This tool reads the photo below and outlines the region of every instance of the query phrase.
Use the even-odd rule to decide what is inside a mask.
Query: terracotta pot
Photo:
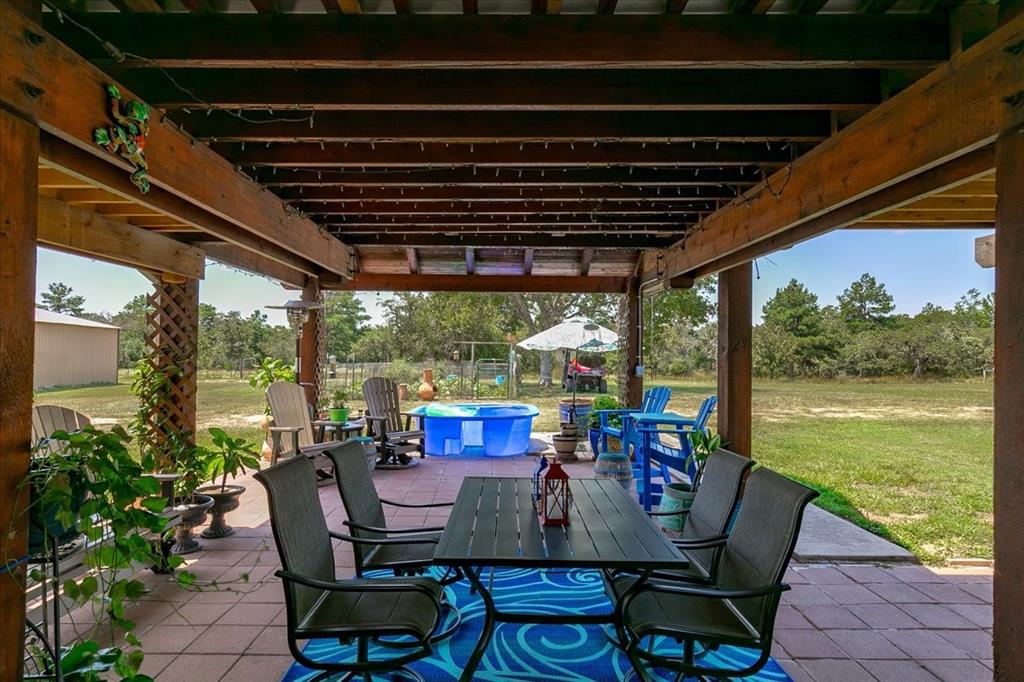
[[[197,492],[213,498],[214,502],[209,511],[211,518],[210,525],[202,531],[201,537],[211,539],[227,537],[235,533],[235,529],[225,523],[225,513],[238,508],[240,495],[247,489],[240,485],[227,485],[222,493],[220,484],[198,488]]]
[[[261,457],[265,462],[270,462],[272,458],[272,446],[270,438],[269,428],[273,421],[273,418],[269,415],[264,414],[260,421],[260,425],[264,433],[264,438],[261,447]]]
[[[433,368],[425,368],[423,371],[423,379],[418,389],[417,393],[421,400],[433,400],[436,395],[436,390],[433,381]]]
[[[576,453],[576,448],[579,440],[574,436],[570,437],[555,434],[552,438],[558,461],[563,462],[573,462],[578,460]]]
[[[398,384],[398,393],[400,401],[404,401],[408,400],[410,395],[409,388],[408,384],[404,383]]]

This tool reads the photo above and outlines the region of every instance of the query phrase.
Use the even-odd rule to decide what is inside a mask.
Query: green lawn
[[[952,383],[783,381],[756,381],[754,387],[754,456],[759,462],[801,480],[822,492],[818,504],[909,548],[930,564],[952,558],[992,558],[992,385],[979,382]],[[199,427],[220,426],[255,440],[263,399],[243,381],[223,374],[201,378],[199,394]],[[36,402],[66,405],[104,422],[127,420],[135,406],[126,384],[42,392]],[[714,380],[655,379],[648,384],[667,384],[673,388],[672,410],[693,414],[701,399],[714,390]],[[536,404],[542,411],[534,429],[549,432],[557,429],[557,400],[564,394],[526,384],[519,399]]]

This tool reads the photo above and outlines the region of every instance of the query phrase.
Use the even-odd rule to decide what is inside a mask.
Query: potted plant
[[[694,430],[689,433],[691,452],[688,459],[693,463],[687,466],[688,471],[692,467],[693,473],[691,474],[692,490],[695,494],[699,487],[708,458],[722,445],[720,434],[713,434],[708,430]]]
[[[328,409],[330,421],[335,422],[343,423],[348,421],[349,411],[346,402],[349,396],[348,391],[342,388],[337,388],[331,394]]]
[[[245,486],[235,484],[227,485],[227,479],[229,475],[233,478],[245,473],[247,469],[260,469],[260,459],[254,444],[240,438],[233,438],[220,428],[209,428],[213,446],[208,451],[206,476],[212,485],[197,488],[197,492],[212,498],[214,502],[210,509],[211,521],[208,527],[202,531],[201,537],[209,539],[227,537],[236,531],[225,523],[225,514],[239,507],[238,497],[246,490]],[[218,486],[217,477],[221,478]]]
[[[174,481],[174,510],[180,514],[180,521],[176,527],[175,544],[171,551],[175,554],[187,554],[201,549],[201,545],[192,535],[193,529],[206,522],[209,509],[214,505],[214,499],[208,495],[198,493],[197,488],[206,478],[211,456],[209,451],[188,441],[185,435],[180,435],[175,439],[174,470],[178,476]]]
[[[621,408],[619,402],[615,397],[601,395],[594,399],[593,409],[588,416],[589,432],[588,430],[589,439],[595,458],[599,455],[600,443],[601,429],[601,419],[598,410],[613,410]],[[617,414],[613,414],[608,416],[608,424],[613,427],[617,428],[621,426],[621,416]]]
[[[264,393],[269,386],[278,381],[294,382],[296,378],[294,368],[289,364],[279,358],[263,357],[249,381],[251,388]],[[271,457],[272,447],[269,441],[269,427],[272,420],[269,403],[264,402],[264,414],[260,422],[261,427],[264,433],[264,439],[261,448],[261,455],[263,459],[269,461]]]
[[[161,515],[166,505],[158,480],[144,473],[153,466],[151,453],[137,457],[128,451],[129,436],[120,426],[105,432],[90,425],[75,433],[57,432],[50,437],[60,448],[39,448],[24,483],[32,492],[30,513],[53,518],[64,530],[76,525],[88,540],[83,561],[91,570],[52,587],[63,590],[63,600],[75,606],[93,605],[107,616],[78,638],[76,642],[55,652],[39,647],[33,652],[49,671],[59,667],[65,681],[84,682],[107,679],[106,671],[114,671],[119,679],[146,680],[138,671],[144,657],[140,640],[134,633],[135,623],[126,617],[126,607],[148,592],[146,586],[125,569],[135,562],[158,566],[164,561],[154,540],[163,536],[168,519]],[[96,639],[110,640],[113,633],[124,636],[124,645],[101,648]],[[54,581],[52,577],[33,567],[29,575],[35,581]],[[186,572],[176,574],[178,584],[188,585],[196,577]],[[171,568],[183,564],[178,556],[167,560]],[[51,546],[55,536],[44,533],[44,544]],[[82,498],[80,486],[88,493]]]

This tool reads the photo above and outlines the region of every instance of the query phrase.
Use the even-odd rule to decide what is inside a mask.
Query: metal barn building
[[[103,383],[116,383],[119,336],[119,327],[36,308],[35,319],[34,390],[59,386],[76,386]]]

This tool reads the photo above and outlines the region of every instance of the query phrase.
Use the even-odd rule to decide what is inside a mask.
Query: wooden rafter
[[[594,249],[583,249],[580,254],[579,276],[583,277],[588,276],[594,255]]]
[[[473,247],[468,247],[465,251],[465,257],[466,275],[473,275],[475,270],[475,251]]]
[[[1015,52],[1024,40],[1024,17],[1020,15],[974,46],[875,109],[838,134],[798,159],[791,169],[781,171],[767,181],[773,191],[751,189],[743,201],[737,201],[703,220],[700,231],[664,256],[664,275],[684,274],[765,239],[791,229],[937,166],[990,145],[999,133],[1001,114],[1018,95],[1024,82],[1024,60]],[[820,178],[843,178],[843,183],[821,183]]]
[[[523,265],[523,274],[528,276],[532,274],[535,252],[534,248],[524,248]]]
[[[209,258],[239,269],[263,276],[289,286],[299,288],[303,287],[310,278],[305,274],[266,257],[256,252],[242,248],[232,244],[203,241],[199,241],[195,244],[204,251]]]
[[[715,200],[693,199],[654,202],[645,200],[613,201],[594,200],[584,201],[520,201],[512,200],[499,202],[447,201],[380,201],[367,203],[357,200],[342,202],[327,200],[304,202],[294,202],[296,206],[309,215],[390,216],[428,215],[441,216],[472,216],[495,215],[521,220],[524,214],[558,215],[562,214],[579,216],[588,213],[594,214],[641,215],[645,214],[664,215],[672,213],[695,214],[711,213],[718,207]]]
[[[594,276],[583,277],[534,275],[528,276],[478,275],[394,275],[374,274],[362,272],[345,282],[332,278],[321,279],[321,286],[326,289],[344,289],[354,291],[456,291],[557,293],[562,292],[591,293],[619,293],[624,292],[627,278]]]
[[[117,221],[49,197],[40,196],[38,207],[38,241],[52,248],[106,261],[138,267],[157,273],[172,273],[189,279],[202,279],[204,275],[204,257],[201,251],[174,240],[124,222]]]
[[[739,15],[627,16],[566,16],[541,22],[525,16],[411,16],[396,24],[392,17],[366,15],[341,21],[329,15],[212,15],[178,14],[160,16],[158,21],[144,15],[134,17],[87,15],[81,18],[122,50],[146,56],[162,66],[293,68],[316,67],[520,67],[628,67],[701,68],[730,66],[875,68],[933,66],[949,56],[947,20],[941,16],[772,15],[757,17]],[[89,59],[110,59],[97,43],[53,17],[46,25]]]
[[[406,255],[408,263],[409,274],[419,274],[419,265],[417,251],[415,247],[406,248]]]
[[[586,248],[617,249],[646,249],[665,248],[678,240],[678,235],[669,234],[661,236],[647,233],[621,234],[610,234],[590,232],[556,232],[511,233],[501,234],[459,233],[456,229],[446,233],[432,230],[427,232],[399,233],[368,232],[357,234],[345,234],[346,242],[355,245],[391,245],[401,247],[451,246],[455,244],[471,243],[476,247],[526,247],[575,249]]]
[[[282,202],[270,193],[264,191],[234,169],[227,161],[205,146],[196,144],[169,122],[156,117],[151,122],[147,143],[150,182],[155,186],[167,189],[208,211],[329,270],[343,274],[348,272],[348,252],[344,245],[322,234],[311,221],[288,212]],[[120,166],[128,165],[93,144],[93,128],[109,118],[105,90],[110,81],[108,77],[8,5],[3,3],[0,45],[6,73],[19,74],[29,82],[5,76],[0,85],[0,95],[5,105],[36,121],[49,133]],[[41,36],[39,41],[24,40],[26,34]],[[122,93],[127,100],[135,95],[123,88]]]
[[[596,200],[607,202],[641,202],[654,203],[663,202],[732,200],[737,193],[730,188],[683,186],[664,188],[653,186],[578,186],[518,187],[511,183],[507,186],[441,186],[361,187],[351,188],[328,186],[286,186],[275,189],[278,196],[307,210],[324,202],[337,205],[363,204],[372,209],[378,203],[435,203],[450,207],[452,203],[470,203],[479,208],[485,203],[526,202],[569,202],[592,203]]]

